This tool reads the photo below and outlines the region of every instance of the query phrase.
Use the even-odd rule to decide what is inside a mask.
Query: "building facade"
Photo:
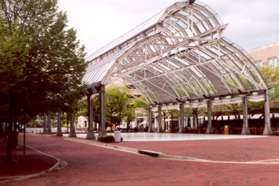
[[[257,67],[268,66],[275,68],[279,66],[279,42],[271,44],[259,48],[253,49],[249,51],[250,56],[252,57],[255,62]]]

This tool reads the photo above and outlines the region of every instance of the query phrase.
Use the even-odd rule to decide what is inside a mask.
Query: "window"
[[[272,57],[268,58],[268,62],[267,60],[268,66],[273,67],[274,67],[274,68],[278,66],[278,58],[276,57]]]
[[[261,66],[262,68],[262,64],[263,65],[261,60],[256,60],[255,63],[256,67],[260,68]]]

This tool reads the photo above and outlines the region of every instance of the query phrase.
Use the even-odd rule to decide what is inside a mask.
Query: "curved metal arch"
[[[260,73],[250,59],[243,51],[222,37],[222,33],[226,27],[217,16],[217,14],[206,7],[198,4],[191,5],[187,2],[178,2],[169,7],[158,15],[132,31],[133,36],[123,41],[124,36],[112,49],[110,49],[93,59],[93,61],[104,61],[109,56],[117,55],[112,66],[112,70],[108,70],[106,74],[102,76],[105,79],[112,74],[117,75],[125,79],[139,89],[147,98],[150,103],[174,102],[192,99],[203,99],[223,95],[233,95],[253,91],[260,91],[268,88]],[[101,83],[105,83],[102,79]]]

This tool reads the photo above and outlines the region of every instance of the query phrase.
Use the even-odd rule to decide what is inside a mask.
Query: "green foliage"
[[[172,109],[168,110],[166,114],[169,116],[171,116],[173,118],[178,118],[179,114],[179,111],[175,109]]]
[[[105,114],[106,118],[106,122],[110,125],[118,125],[120,124],[122,120],[124,120],[128,123],[134,120],[135,119],[135,115],[134,98],[131,98],[128,93],[128,89],[124,87],[117,86],[113,86],[106,89],[106,112]],[[93,113],[93,119],[94,121],[99,123],[100,117],[100,111],[99,96],[95,96],[92,101],[94,115]],[[85,108],[85,105],[82,107]]]
[[[87,104],[87,100],[81,100],[78,102],[77,109],[77,116],[87,116],[88,115]]]
[[[149,105],[143,96],[136,98],[133,103],[133,106],[136,108],[145,108],[143,109],[148,110],[149,106]]]
[[[0,96],[1,98],[0,105],[8,105],[5,110],[0,111],[3,120],[8,114],[12,110],[14,116],[27,115],[31,118],[39,113],[50,111],[59,111],[63,110],[70,111],[74,111],[77,104],[76,100],[80,97],[83,86],[81,82],[85,68],[84,57],[84,48],[80,47],[76,37],[75,30],[66,28],[67,18],[65,13],[58,11],[56,0],[0,0]]]
[[[126,110],[125,111],[124,115],[124,119],[127,123],[128,124],[127,126],[133,121],[136,119],[135,108],[132,106],[128,106]]]
[[[75,31],[67,26],[67,18],[65,13],[58,11],[57,0],[0,0],[0,125],[4,121],[9,123],[9,132],[7,132],[7,159],[11,160],[11,153],[16,132],[16,123],[27,123],[38,114],[46,112],[63,112],[61,111],[73,112],[77,112],[78,99],[80,99],[83,86],[81,82],[85,70],[84,49],[77,40]]]
[[[127,88],[122,87],[118,87],[114,86],[116,87],[111,87],[106,90],[106,118],[108,123],[113,124],[119,125],[124,118],[126,117],[129,119],[132,117],[134,110],[131,105],[132,99],[129,97]]]
[[[279,99],[279,67],[273,68],[269,66],[264,66],[260,68],[260,70],[263,76],[267,83],[271,88],[270,92],[269,90],[271,100],[278,99]]]
[[[269,66],[264,66],[260,68],[260,70],[264,78],[268,84],[268,85],[272,86],[279,85],[279,67],[275,68],[273,68]]]

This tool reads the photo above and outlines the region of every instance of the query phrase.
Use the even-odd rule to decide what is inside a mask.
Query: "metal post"
[[[154,113],[154,124],[153,129],[154,127],[154,132],[158,131],[159,132],[158,122],[158,118],[156,113]]]
[[[152,107],[150,106],[148,110],[148,132],[152,132]]]
[[[88,94],[87,97],[88,114],[88,129],[86,139],[96,139],[95,136],[93,129],[93,107],[91,97],[92,94]]]
[[[188,127],[189,123],[188,121],[189,119],[188,113],[183,112],[185,113],[184,114],[185,118],[184,116],[185,121],[183,122],[185,122],[185,126]]]
[[[106,134],[105,116],[105,86],[103,85],[101,85],[99,94],[100,108],[100,124],[101,130],[100,134],[101,136],[105,136]]]
[[[193,111],[193,115],[192,113],[193,119],[193,125],[194,127],[193,128],[197,129],[198,127],[198,120],[197,122],[198,117],[197,108],[194,108]]]
[[[163,131],[162,128],[162,106],[160,103],[158,106],[158,130],[159,128],[158,132],[162,132]]]
[[[213,101],[209,100],[207,102],[207,108],[208,122],[206,133],[208,134],[212,133],[212,102]]]
[[[270,116],[270,105],[268,91],[266,90],[264,94],[264,111],[265,127],[263,133],[263,135],[271,135],[272,133],[271,125]]]
[[[241,134],[244,135],[250,134],[248,123],[248,100],[247,96],[244,96],[243,99],[243,125]]]
[[[24,155],[26,155],[26,125],[24,122],[23,127],[24,127],[23,136],[23,145],[24,151]]]
[[[163,112],[163,118],[164,116],[163,122],[164,128],[163,126],[163,131],[166,132],[167,127],[166,118],[166,114],[167,113]]]
[[[63,136],[61,126],[62,125],[61,120],[61,112],[58,112],[57,115],[57,131],[56,136]]]
[[[179,107],[180,109],[180,114],[179,129],[179,133],[183,133],[184,127],[184,119],[185,115],[184,108],[184,103],[180,103]]]
[[[70,114],[70,132],[69,137],[76,137],[75,123],[75,119],[74,114]]]

